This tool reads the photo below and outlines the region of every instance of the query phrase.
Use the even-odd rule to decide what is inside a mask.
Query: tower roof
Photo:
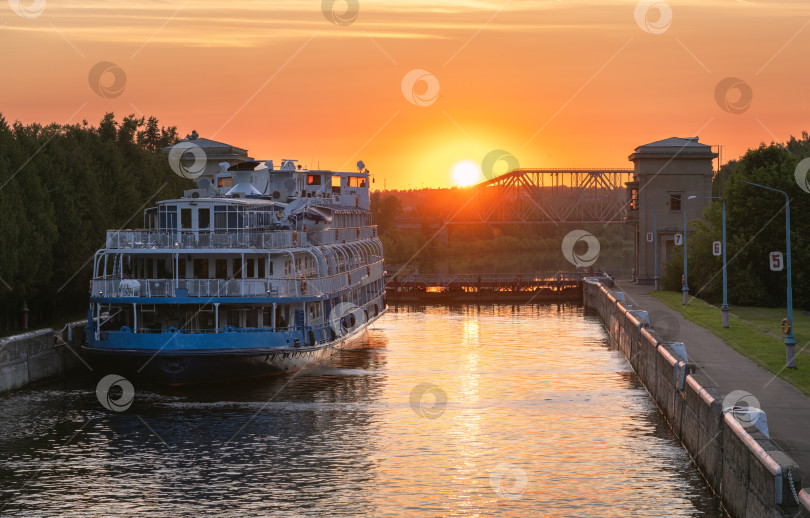
[[[177,144],[189,142],[202,149],[209,159],[234,159],[249,160],[248,154],[247,150],[225,143],[205,138],[200,137],[192,139],[181,139]],[[162,149],[162,153],[169,153],[174,146],[167,146]]]
[[[706,158],[713,159],[718,155],[712,151],[711,146],[699,142],[699,136],[685,138],[673,137],[649,143],[635,148],[634,152],[628,157],[630,161],[634,161],[639,158],[668,158],[672,157],[693,158]]]

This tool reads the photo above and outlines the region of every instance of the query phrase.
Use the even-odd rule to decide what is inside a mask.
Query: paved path
[[[727,394],[735,390],[743,390],[752,394],[759,400],[761,408],[766,413],[771,439],[799,464],[803,474],[802,487],[810,488],[810,400],[791,385],[737,352],[710,331],[683,318],[681,314],[651,296],[652,287],[637,285],[626,279],[617,283],[616,289],[625,292],[628,303],[633,305],[635,309],[666,312],[674,317],[680,326],[674,339],[685,343],[689,360],[698,365],[698,370],[708,376],[722,393]],[[796,358],[800,368],[810,369],[810,364],[806,355]],[[717,316],[719,322],[721,316],[719,310]]]

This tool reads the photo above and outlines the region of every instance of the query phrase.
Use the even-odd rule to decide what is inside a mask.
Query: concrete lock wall
[[[743,427],[735,416],[722,408],[724,395],[704,376],[669,344],[658,340],[644,318],[637,314],[638,308],[627,308],[622,292],[612,292],[594,280],[584,282],[584,306],[598,314],[618,348],[627,359],[673,430],[707,481],[733,517],[785,516],[810,518],[810,495],[802,490],[797,501],[791,488],[788,475],[789,470],[796,490],[801,489],[801,473],[796,463],[755,427]]]
[[[78,321],[67,324],[60,334],[49,328],[0,339],[0,393],[23,387],[31,383],[61,376],[79,368],[83,368],[80,357],[86,321]]]

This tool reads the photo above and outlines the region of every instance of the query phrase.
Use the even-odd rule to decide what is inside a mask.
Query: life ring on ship
[[[293,244],[297,244],[297,232],[293,231],[292,236],[292,238]]]
[[[791,323],[789,319],[788,318],[784,318],[781,323],[781,327],[782,331],[785,335],[789,334],[791,330]]]
[[[351,280],[351,273],[346,274],[348,275],[348,282],[350,285],[352,281]]]
[[[367,266],[367,276],[371,277],[370,276],[370,266]]]
[[[306,293],[307,283],[305,282],[307,281],[302,279],[301,282],[300,286],[301,290],[302,293]]]
[[[234,326],[228,325],[224,327],[224,332],[227,333],[234,333],[236,330]]]
[[[303,225],[303,231],[306,232],[307,230],[307,229],[306,225]]]

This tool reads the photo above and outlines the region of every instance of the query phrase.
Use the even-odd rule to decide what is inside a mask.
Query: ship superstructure
[[[368,172],[360,162],[356,173],[305,169],[288,159],[280,162],[244,160],[235,164],[221,163],[217,174],[200,176],[196,189],[187,190],[182,198],[161,201],[144,212],[144,229],[107,231],[106,245],[94,256],[86,349],[108,368],[159,383],[178,384],[253,377],[297,369],[324,359],[353,341],[386,310],[382,246],[371,220]]]

